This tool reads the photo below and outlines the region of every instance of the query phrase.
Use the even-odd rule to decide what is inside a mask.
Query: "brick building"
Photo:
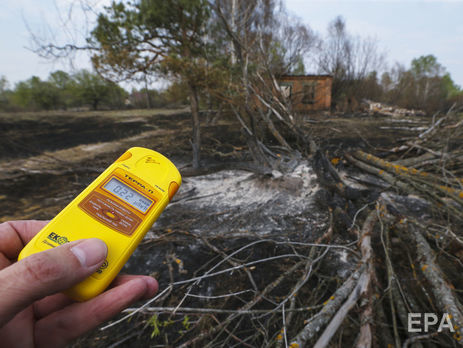
[[[305,112],[323,110],[329,109],[331,104],[331,98],[332,76],[326,75],[282,75],[277,78],[283,96],[290,99],[294,111],[299,112]]]

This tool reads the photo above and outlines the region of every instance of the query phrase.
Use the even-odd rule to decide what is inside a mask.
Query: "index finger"
[[[29,220],[24,221],[13,221],[5,222],[0,224],[0,253],[2,253],[10,260],[16,259],[18,255],[23,248],[49,221]]]

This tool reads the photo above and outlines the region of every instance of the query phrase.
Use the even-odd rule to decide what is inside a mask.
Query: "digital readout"
[[[125,202],[139,210],[144,213],[148,210],[153,201],[140,194],[133,189],[128,186],[115,178],[113,178],[103,187],[108,191],[112,193],[121,199]]]

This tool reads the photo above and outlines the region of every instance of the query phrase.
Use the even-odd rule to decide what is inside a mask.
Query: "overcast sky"
[[[389,65],[398,62],[409,66],[411,60],[422,55],[434,54],[451,75],[453,79],[458,85],[463,86],[463,0],[431,1],[390,0],[386,1],[364,0],[351,1],[333,0],[286,0],[286,6],[288,10],[299,17],[314,30],[323,35],[330,21],[340,14],[345,19],[348,31],[365,37],[369,36],[377,39],[380,48],[386,52]],[[44,61],[26,48],[31,46],[29,33],[25,23],[36,33],[42,36],[48,34],[47,27],[56,28],[60,27],[60,21],[67,22],[67,12],[61,11],[62,19],[57,16],[57,8],[67,8],[71,0],[0,0],[0,76],[4,75],[12,84],[30,78],[33,74],[45,79],[51,71],[61,68],[69,70],[68,63],[50,62]],[[76,67],[89,67],[88,58],[85,54],[76,59]],[[77,32],[67,34],[77,36],[85,34],[82,30],[86,27],[82,22],[77,28]],[[90,0],[100,6],[109,0]],[[79,12],[74,8],[74,15]],[[63,34],[61,29],[58,35]]]

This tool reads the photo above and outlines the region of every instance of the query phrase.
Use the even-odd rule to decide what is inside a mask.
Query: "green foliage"
[[[129,96],[130,107],[138,109],[143,108],[160,108],[166,106],[164,95],[158,90],[142,88],[138,90],[138,89],[133,88]]]
[[[28,109],[37,110],[49,110],[58,104],[59,94],[58,88],[50,82],[46,81],[42,81],[39,77],[35,76],[26,81],[17,83],[12,98],[12,104]]]
[[[433,55],[429,55],[425,56],[421,56],[412,60],[410,72],[414,75],[415,78],[419,79],[424,78],[428,78],[437,77],[441,76],[444,70],[440,63],[437,62],[437,58]]]
[[[0,110],[5,109],[8,107],[10,98],[11,91],[8,89],[9,85],[8,81],[5,76],[0,76]]]
[[[122,107],[126,93],[123,89],[113,82],[107,81],[100,77],[99,75],[93,74],[86,70],[82,70],[75,75],[74,77],[76,84],[75,91],[75,95],[82,105],[90,105],[95,111],[102,103],[115,107]]]
[[[8,82],[8,81],[5,76],[1,76],[0,79],[0,93],[3,93],[8,90],[9,83]]]
[[[38,77],[34,76],[26,81],[22,81],[16,84],[12,91],[7,88],[8,84],[5,78],[0,78],[0,110],[8,111],[15,110],[37,110],[66,109],[74,107],[89,107],[96,109],[101,106],[112,108],[120,108],[124,106],[124,102],[127,97],[127,93],[115,83],[107,81],[98,75],[85,70],[80,71],[72,75],[59,70],[51,73],[45,82]]]
[[[151,338],[153,338],[159,336],[161,332],[161,328],[165,328],[175,323],[174,321],[170,319],[163,321],[159,320],[158,314],[154,314],[148,321],[148,325],[152,327],[153,329],[152,333],[151,334]]]
[[[170,319],[165,320],[161,320],[157,314],[155,314],[149,319],[148,319],[147,323],[152,329],[151,335],[151,339],[152,339],[161,335],[161,331],[166,328],[170,326],[172,330],[172,326],[175,325],[173,328],[175,329],[179,328],[178,333],[183,336],[191,327],[190,317],[187,314],[183,319],[175,320]]]
[[[205,57],[209,46],[206,39],[206,24],[210,15],[208,0],[144,0],[126,1],[120,0],[105,8],[104,12],[99,14],[97,24],[88,40],[91,45],[96,48],[96,53],[92,58],[93,65],[102,75],[112,80],[118,80],[137,79],[148,74],[161,73],[184,82],[188,88],[190,105],[193,123],[193,168],[199,167],[200,139],[199,114],[199,88],[205,81],[207,65]]]
[[[54,108],[61,109],[66,109],[73,106],[75,104],[79,104],[74,94],[78,86],[73,76],[63,71],[59,70],[50,74],[48,81],[57,88],[59,92],[59,96]]]
[[[179,82],[175,82],[170,85],[163,93],[166,103],[170,105],[186,105],[188,102],[188,89],[184,82],[183,84],[180,80]]]
[[[98,48],[98,52],[92,57],[92,61],[97,70],[112,80],[130,79],[139,74],[152,74],[156,72],[171,73],[177,76],[193,79],[198,78],[194,74],[194,57],[198,56],[205,47],[203,40],[205,29],[205,24],[209,17],[210,13],[208,4],[206,0],[140,0],[132,2],[126,1],[113,2],[111,6],[105,8],[104,12],[99,14],[97,24],[88,41]]]
[[[158,317],[155,313],[148,321],[148,323],[153,329],[153,330],[151,334],[151,339],[160,335],[160,330],[159,328],[161,323],[158,321]]]
[[[183,327],[187,330],[189,330],[190,326],[189,316],[188,318],[187,314],[184,318],[184,320],[182,322]]]
[[[452,98],[460,96],[462,96],[463,92],[460,87],[460,86],[456,85],[452,79],[449,73],[447,73],[442,76],[442,84],[443,88],[447,95],[447,98]]]
[[[188,105],[188,89],[183,82],[172,82],[166,89],[160,90],[142,88],[140,89],[132,89],[129,97],[130,103],[130,107],[135,108],[147,108],[178,107]]]
[[[449,108],[453,102],[461,102],[463,95],[463,91],[453,81],[450,75],[442,65],[438,61],[434,55],[426,55],[413,59],[408,70],[403,67],[398,65],[389,72],[383,74],[381,82],[381,86],[383,90],[383,101],[387,102],[408,108],[422,109],[429,113]]]

